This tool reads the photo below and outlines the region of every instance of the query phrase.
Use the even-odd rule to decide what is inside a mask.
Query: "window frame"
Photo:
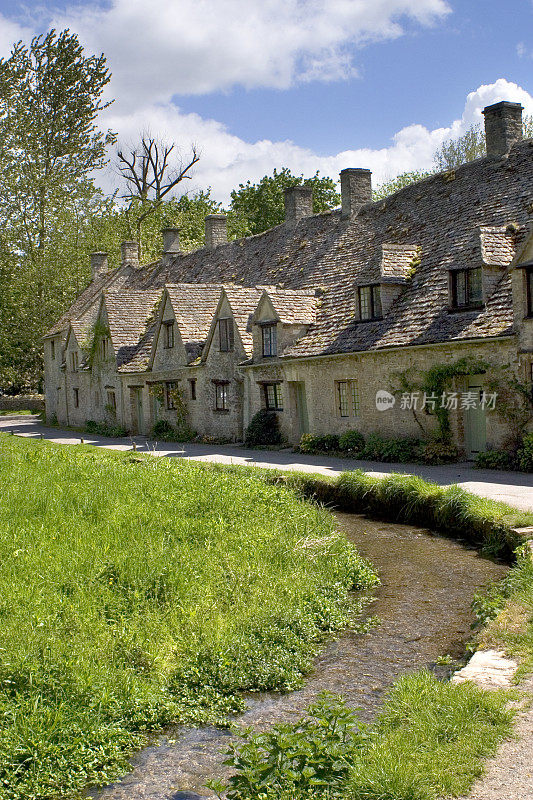
[[[526,316],[529,318],[533,317],[533,266],[525,268],[526,292]]]
[[[219,347],[219,352],[234,352],[234,332],[233,317],[222,317],[218,319]]]
[[[73,401],[74,408],[79,408],[79,388],[75,387],[73,387],[73,391],[74,403]]]
[[[270,411],[283,411],[283,393],[282,382],[266,382],[262,384],[265,408]],[[269,390],[273,391],[270,397],[269,395]]]
[[[270,358],[277,357],[278,353],[277,348],[277,323],[268,323],[261,326],[262,348],[262,358]]]
[[[50,356],[51,360],[55,360],[56,358],[55,344],[55,340],[51,338],[50,343]]]
[[[189,378],[190,395],[190,399],[192,400],[196,400],[197,398],[197,379],[195,378]]]
[[[175,389],[179,388],[179,381],[165,381],[165,407],[167,411],[171,411],[176,410],[176,407],[170,393]]]
[[[174,325],[174,320],[162,322],[165,329],[164,334],[164,349],[170,349],[174,348],[175,344]]]
[[[451,286],[451,311],[464,311],[480,309],[483,305],[482,267],[470,268],[451,270],[450,274]],[[473,300],[471,296],[472,283],[472,277],[475,273],[479,276],[480,300]],[[465,284],[464,291],[465,303],[459,303],[458,296],[458,281],[460,277],[464,277]]]
[[[381,301],[381,287],[379,283],[375,283],[371,284],[366,284],[358,287],[359,321],[366,322],[379,320],[383,319]],[[363,316],[363,307],[362,298],[364,290],[368,290],[368,303],[365,302],[365,307],[368,305],[370,316]]]
[[[229,412],[229,381],[213,381],[215,390],[215,399],[214,410],[217,412]]]
[[[111,389],[106,389],[106,404],[112,411],[116,413],[117,409],[116,394],[115,390]]]
[[[73,350],[72,352],[71,350],[71,368],[72,372],[77,373],[79,369],[79,354],[77,350]]]
[[[342,378],[334,381],[335,403],[336,417],[343,419],[356,418],[360,416],[360,399],[358,382],[356,379]],[[345,392],[344,403],[342,396],[342,391],[341,387],[345,387]]]

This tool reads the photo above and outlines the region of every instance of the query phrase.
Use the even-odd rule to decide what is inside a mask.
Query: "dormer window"
[[[382,319],[381,299],[380,286],[376,284],[372,285],[362,286],[358,288],[359,302],[359,306],[360,320],[365,321]]]
[[[527,317],[533,317],[533,267],[529,267],[526,271],[526,282],[527,304]]]
[[[107,337],[103,337],[100,341],[100,355],[102,360],[106,360],[108,356],[108,345],[109,341]]]
[[[55,341],[52,339],[50,342],[50,354],[51,360],[55,360]]]
[[[174,321],[169,321],[164,323],[164,345],[165,349],[170,349],[174,347]]]
[[[481,307],[483,303],[482,280],[482,272],[481,268],[475,268],[473,269],[467,269],[455,270],[451,272],[451,304],[453,309],[464,310],[474,309]]]
[[[273,357],[277,355],[277,325],[273,324],[262,325],[262,357]]]
[[[71,354],[71,366],[72,372],[77,372],[78,370],[79,362],[79,358],[78,351],[72,351]]]
[[[219,334],[219,346],[221,352],[229,352],[234,350],[234,333],[233,318],[222,318],[218,320]]]

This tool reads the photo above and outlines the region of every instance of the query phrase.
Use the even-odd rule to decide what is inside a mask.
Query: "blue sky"
[[[134,141],[143,127],[181,143],[185,150],[193,140],[203,152],[195,178],[195,188],[211,186],[217,198],[225,200],[232,186],[248,178],[255,180],[283,164],[307,175],[317,169],[334,177],[343,166],[366,166],[373,169],[375,183],[401,171],[429,167],[433,151],[447,137],[460,134],[479,119],[482,106],[500,99],[518,100],[533,114],[533,0],[402,0],[110,0],[100,3],[43,2],[37,7],[9,0],[0,0],[0,51],[6,55],[13,40],[53,26],[76,29],[88,50],[105,52],[114,74],[110,92],[116,100],[103,123],[118,131],[124,142]]]

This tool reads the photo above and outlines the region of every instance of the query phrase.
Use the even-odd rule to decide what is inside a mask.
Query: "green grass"
[[[37,415],[41,412],[27,409],[21,410],[0,410],[0,416],[17,415]]]
[[[7,800],[72,796],[88,784],[101,785],[126,770],[128,754],[142,743],[145,732],[171,722],[224,721],[228,712],[241,708],[241,690],[291,689],[299,685],[325,635],[346,625],[358,604],[348,599],[350,588],[365,590],[375,584],[376,577],[343,536],[334,532],[332,516],[319,507],[300,502],[287,487],[269,485],[251,471],[238,473],[165,459],[141,458],[78,446],[64,447],[0,435],[0,555],[3,567],[0,579],[1,648],[0,653],[0,797]]]
[[[339,797],[345,800],[432,800],[465,794],[482,771],[482,759],[494,753],[499,743],[510,734],[513,713],[506,706],[509,693],[483,691],[471,684],[456,685],[440,682],[428,671],[400,678],[391,689],[376,723],[370,727],[358,724],[355,715],[337,699],[325,696],[308,709],[307,715],[294,723],[276,725],[269,731],[259,735],[245,732],[241,743],[231,748],[229,762],[236,772],[226,786],[217,786],[230,800],[306,800],[310,798]]]

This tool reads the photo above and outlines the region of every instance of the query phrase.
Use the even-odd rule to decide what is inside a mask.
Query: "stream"
[[[384,692],[396,678],[405,673],[432,666],[439,656],[448,654],[456,658],[462,656],[473,618],[471,603],[476,591],[504,575],[508,567],[480,557],[476,550],[413,526],[376,522],[353,514],[336,514],[338,523],[363,556],[373,563],[380,576],[382,584],[366,613],[381,619],[381,624],[364,634],[346,632],[336,640],[329,642],[316,660],[314,669],[301,689],[287,694],[271,692],[251,695],[247,699],[247,709],[238,719],[238,723],[260,729],[277,722],[296,720],[321,691],[327,690],[343,696],[349,704],[359,709],[359,716],[368,722],[381,705]],[[215,727],[193,728],[180,727],[163,735],[156,745],[147,747],[133,759],[133,771],[122,780],[90,795],[101,800],[191,800],[199,795],[214,797],[205,786],[205,780],[224,777],[227,773],[220,753],[232,738],[229,731]]]

